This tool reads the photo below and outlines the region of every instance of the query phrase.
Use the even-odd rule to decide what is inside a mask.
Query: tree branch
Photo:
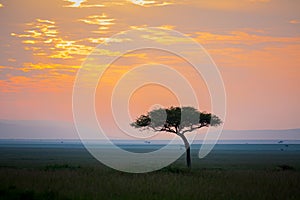
[[[174,133],[176,134],[176,131],[175,131],[169,127],[162,127],[164,128],[160,129],[160,131],[164,131]]]
[[[158,129],[154,128],[156,127],[148,126],[154,130],[152,131],[159,132],[162,130]]]
[[[184,131],[183,130],[181,134],[183,135],[187,132],[191,132],[197,129],[201,129],[200,128],[209,126],[209,124],[205,123],[203,124],[198,125],[200,126],[192,127],[191,125],[190,129],[188,129]]]

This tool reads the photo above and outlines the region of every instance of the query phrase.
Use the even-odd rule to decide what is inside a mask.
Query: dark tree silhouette
[[[156,132],[164,132],[173,133],[179,136],[183,141],[185,146],[186,152],[186,161],[188,168],[191,168],[191,160],[190,145],[185,135],[187,133],[203,127],[213,126],[217,126],[222,123],[221,119],[215,115],[211,114],[212,113],[201,112],[196,109],[192,107],[172,107],[164,109],[161,108],[152,110],[146,115],[142,115],[135,120],[131,125],[136,128],[140,128],[142,130],[146,129],[150,129]]]

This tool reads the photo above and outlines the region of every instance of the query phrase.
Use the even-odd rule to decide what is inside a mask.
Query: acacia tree
[[[171,107],[165,109],[161,108],[152,110],[145,115],[142,115],[139,117],[132,123],[130,125],[136,128],[142,129],[142,130],[146,129],[150,129],[156,132],[166,132],[175,134],[179,136],[183,141],[185,146],[186,152],[186,163],[189,169],[191,166],[191,154],[190,145],[185,135],[186,133],[194,131],[203,127],[213,126],[217,126],[222,123],[221,119],[215,115],[211,114],[212,113],[201,112],[196,109],[192,107]]]

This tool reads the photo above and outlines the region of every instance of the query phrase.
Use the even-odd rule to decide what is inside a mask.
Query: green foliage
[[[131,124],[132,126],[136,127],[140,127],[149,126],[151,122],[151,120],[148,115],[141,115],[135,122]]]
[[[204,127],[208,127],[209,125],[213,126],[217,126],[222,123],[221,119],[217,116],[210,113],[201,112],[196,109],[192,107],[172,107],[164,109],[161,108],[152,110],[147,115],[142,115],[135,120],[131,125],[136,128],[151,128],[155,131],[163,131],[177,133],[181,133],[190,132],[196,129]]]

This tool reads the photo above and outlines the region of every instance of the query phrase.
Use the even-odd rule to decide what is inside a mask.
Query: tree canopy
[[[152,110],[145,115],[141,115],[130,125],[136,128],[142,128],[151,129],[154,131],[159,131],[164,132],[162,131],[178,134],[184,134],[187,132],[191,132],[197,129],[204,127],[213,126],[218,126],[223,122],[217,116],[210,113],[201,112],[196,109],[192,107],[171,107],[165,109],[161,108]]]

